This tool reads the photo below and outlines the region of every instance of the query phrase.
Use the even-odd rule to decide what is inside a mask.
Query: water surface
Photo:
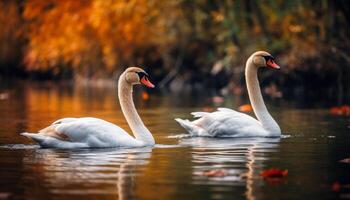
[[[0,93],[8,93],[7,97],[0,100],[0,199],[63,199],[72,198],[95,199],[247,199],[317,199],[350,198],[350,165],[338,162],[350,155],[349,118],[330,115],[327,109],[305,107],[301,109],[293,103],[280,100],[267,100],[269,109],[280,125],[283,133],[290,137],[278,138],[227,138],[223,139],[203,138],[187,138],[175,137],[185,131],[172,119],[176,117],[190,117],[189,112],[205,109],[209,110],[221,106],[235,108],[249,101],[238,97],[229,97],[221,104],[212,103],[211,97],[152,94],[148,100],[142,100],[138,92],[135,96],[135,102],[143,120],[154,136],[158,145],[153,148],[125,149],[86,149],[70,150],[42,149],[29,140],[18,135],[22,131],[34,132],[63,117],[72,117],[93,116],[113,122],[130,132],[118,105],[115,88],[81,87],[73,88],[55,84],[43,85],[24,83],[1,87]],[[261,171],[270,168],[288,169],[289,173],[288,178],[275,182],[266,181],[259,176]],[[205,177],[202,172],[215,169],[225,169],[229,175],[223,177]],[[340,191],[333,191],[331,185],[338,181],[342,186]]]

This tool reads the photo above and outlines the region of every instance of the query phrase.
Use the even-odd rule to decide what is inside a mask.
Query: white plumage
[[[89,117],[85,117],[83,118],[65,118],[58,120],[38,133],[21,133],[21,135],[29,137],[40,144],[40,146],[44,147],[57,148],[89,148],[118,147],[138,147],[145,146],[142,141],[138,141],[121,128],[111,123],[101,119]]]
[[[200,118],[193,121],[185,120],[177,118],[176,121],[187,130],[190,134],[194,136],[213,137],[268,137],[275,136],[274,134],[270,134],[264,129],[259,121],[250,116],[240,112],[235,111],[231,109],[225,108],[218,108],[218,110],[214,112],[210,113],[206,112],[196,112],[190,113],[196,118]]]
[[[129,68],[120,76],[118,84],[118,95],[123,113],[127,121],[135,136],[135,138],[130,135],[124,130],[118,126],[104,120],[92,117],[76,118],[64,118],[56,121],[49,126],[41,130],[37,133],[21,133],[21,135],[31,138],[39,144],[40,146],[48,148],[95,148],[118,147],[125,147],[129,148],[136,147],[151,146],[155,144],[153,136],[144,125],[135,108],[132,98],[132,89],[133,85],[141,83],[149,87],[154,87],[152,83],[149,82],[147,75],[142,69],[134,67]]]
[[[177,118],[175,120],[191,134],[194,136],[219,137],[278,137],[282,134],[279,126],[268,112],[263,100],[261,93],[257,76],[257,69],[263,66],[267,66],[272,68],[279,69],[279,66],[275,63],[273,58],[268,52],[258,51],[250,56],[247,61],[245,75],[249,96],[254,112],[258,119],[257,120],[250,116],[227,108],[220,108],[216,111],[211,113],[203,112],[196,112],[190,113],[196,118],[200,118],[193,121],[185,120]]]

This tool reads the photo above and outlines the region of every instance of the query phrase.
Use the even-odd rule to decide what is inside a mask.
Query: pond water
[[[350,165],[338,161],[350,156],[350,118],[330,115],[328,109],[301,107],[291,102],[267,99],[269,109],[286,136],[281,138],[227,138],[223,139],[205,138],[182,138],[176,136],[186,132],[172,119],[176,117],[188,118],[190,112],[205,109],[209,110],[218,107],[236,108],[242,104],[249,103],[246,99],[238,97],[226,97],[223,103],[216,104],[212,102],[212,98],[199,95],[189,96],[151,94],[148,100],[142,100],[139,88],[135,95],[135,103],[144,122],[153,134],[158,145],[152,148],[126,149],[85,149],[71,150],[41,149],[28,139],[17,135],[24,131],[34,132],[63,117],[74,117],[91,116],[101,118],[117,124],[130,132],[118,105],[115,88],[83,87],[73,88],[55,84],[44,85],[25,83],[2,86],[0,93],[6,94],[0,101],[0,199],[65,199],[69,198],[98,199],[230,199],[317,199],[350,198]],[[271,168],[288,169],[288,177],[278,181],[268,181],[258,176],[262,171]],[[220,177],[203,177],[203,171],[225,169],[228,176]],[[337,186],[337,182],[341,185],[340,190]]]

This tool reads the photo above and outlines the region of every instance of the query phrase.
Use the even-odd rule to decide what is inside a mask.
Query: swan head
[[[251,57],[252,61],[256,66],[261,67],[269,67],[273,69],[280,69],[280,66],[275,63],[274,58],[271,54],[265,51],[258,51],[254,53],[253,53]]]
[[[142,84],[150,88],[154,88],[156,86],[150,82],[148,74],[142,69],[138,67],[130,67],[126,69],[124,73],[125,81],[132,85],[141,84]]]

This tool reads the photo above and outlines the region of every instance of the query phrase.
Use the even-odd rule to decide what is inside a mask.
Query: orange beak
[[[146,76],[143,76],[140,81],[142,84],[150,88],[154,88],[155,87],[154,84],[152,84]]]
[[[268,64],[266,65],[274,69],[280,69],[280,66],[275,63],[271,58],[270,60],[268,60],[266,64]]]

